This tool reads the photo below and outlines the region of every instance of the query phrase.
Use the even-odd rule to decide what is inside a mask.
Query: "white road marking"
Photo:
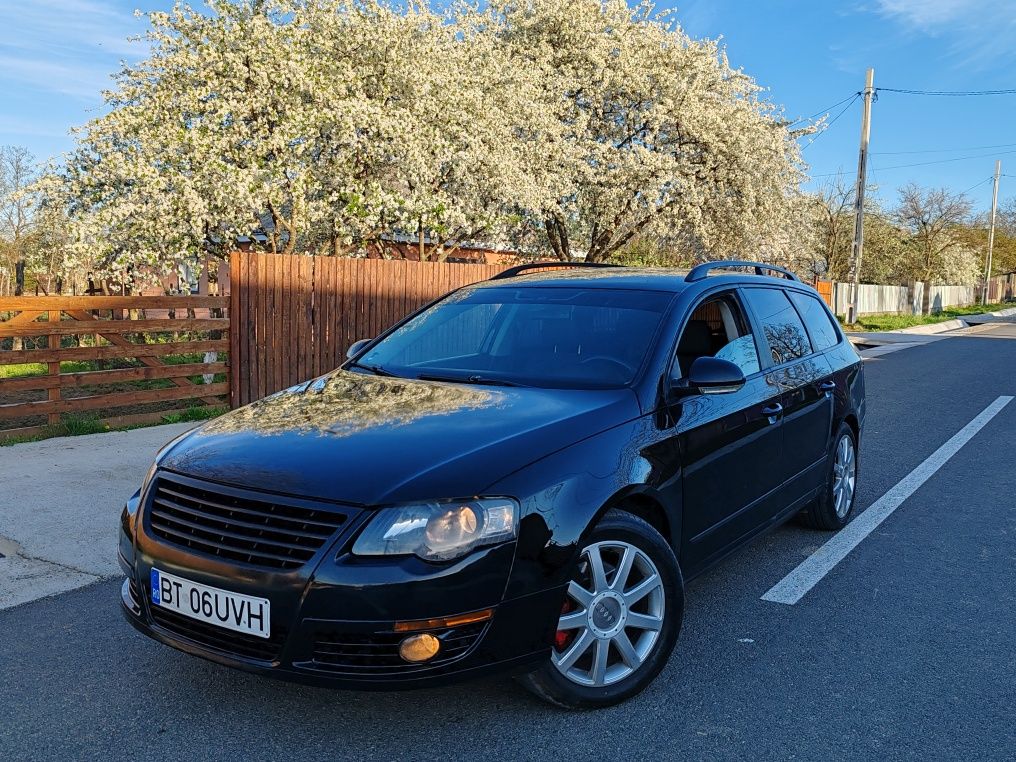
[[[1000,396],[886,493],[762,596],[762,600],[790,605],[795,604],[967,443],[1015,397]]]

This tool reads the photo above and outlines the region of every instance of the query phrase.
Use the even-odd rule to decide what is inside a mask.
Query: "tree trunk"
[[[22,296],[23,294],[25,283],[25,274],[26,264],[24,258],[19,258],[15,265],[15,296]]]
[[[545,227],[549,243],[552,250],[559,260],[564,261],[571,261],[570,248],[567,231],[564,225],[558,217],[552,215],[545,218]]]

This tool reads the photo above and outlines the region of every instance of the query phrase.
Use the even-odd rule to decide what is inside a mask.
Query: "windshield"
[[[410,320],[359,358],[353,366],[381,374],[482,384],[497,384],[565,388],[612,388],[627,385],[635,378],[673,294],[665,292],[566,287],[508,287],[466,289],[452,295]]]

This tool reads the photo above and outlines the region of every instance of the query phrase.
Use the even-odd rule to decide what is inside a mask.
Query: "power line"
[[[993,180],[993,176],[989,176],[983,179],[974,185],[962,191],[961,191],[959,195],[965,194],[984,184]]]
[[[828,131],[830,127],[846,113],[857,99],[861,97],[861,93],[856,93],[849,101],[846,106],[824,125],[822,130],[811,138],[805,146],[801,150],[805,150],[809,147],[820,137]]]
[[[972,156],[956,157],[930,161],[878,167],[872,167],[873,171],[882,171],[903,168],[932,165],[944,163],[977,159],[990,158],[1000,155],[1004,155],[1016,153],[1016,150]],[[839,176],[847,173],[842,169],[836,172],[809,175],[812,178]]]
[[[789,124],[788,127],[791,127],[800,123],[813,120],[817,117],[827,113],[850,100],[851,100],[861,95],[861,93],[856,92],[829,106],[818,111],[810,116],[801,118]]]
[[[946,153],[969,150],[983,150],[1012,147],[1016,146],[1016,143],[1004,144],[977,146],[960,147],[945,149],[927,149],[903,151],[884,151],[872,152],[873,154],[884,155],[898,155],[913,154],[936,153]]]
[[[827,177],[842,176],[847,174],[846,170],[842,169],[836,172],[817,174],[813,174],[808,177],[813,178]]]
[[[915,95],[958,97],[1007,95],[1016,94],[1016,89],[1004,89],[972,91],[940,91],[878,87],[876,91]]]
[[[1016,150],[1012,150],[989,154],[985,154],[973,156],[956,157],[930,161],[880,167],[879,171],[920,166],[924,166],[937,164],[976,159],[991,158],[995,156],[1011,154],[1016,153]]]

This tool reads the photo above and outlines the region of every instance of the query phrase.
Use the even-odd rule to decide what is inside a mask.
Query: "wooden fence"
[[[996,303],[1008,300],[1013,300],[1016,295],[1016,273],[1010,273],[1005,275],[995,276],[989,279],[987,293],[987,301],[990,303]],[[979,292],[983,290],[983,285]]]
[[[157,421],[167,410],[139,413],[139,408],[182,401],[221,405],[229,391],[228,381],[214,381],[215,374],[229,374],[223,355],[229,350],[229,320],[225,315],[229,297],[191,296],[153,297],[56,296],[0,298],[0,372],[0,407],[0,428],[4,436],[39,433],[42,417],[51,425],[61,422],[60,414],[132,408],[134,415],[113,419],[119,424]],[[11,349],[15,337],[32,348]],[[203,361],[197,362],[180,356],[200,352]],[[74,372],[62,372],[61,363],[73,363]],[[37,362],[46,366],[46,373],[39,376]],[[212,375],[212,384],[195,377]],[[143,382],[168,380],[168,385]],[[214,360],[204,353],[220,353]],[[24,369],[11,367],[30,363]]]
[[[814,286],[817,292],[831,309],[833,306],[833,299],[834,285],[833,281],[825,280],[816,280]]]
[[[371,338],[421,306],[455,288],[488,278],[503,270],[504,266],[261,254],[238,251],[231,256],[231,312],[236,328],[231,335],[231,355],[235,371],[231,377],[231,402],[234,408],[331,370],[342,363],[348,346],[359,339]]]

